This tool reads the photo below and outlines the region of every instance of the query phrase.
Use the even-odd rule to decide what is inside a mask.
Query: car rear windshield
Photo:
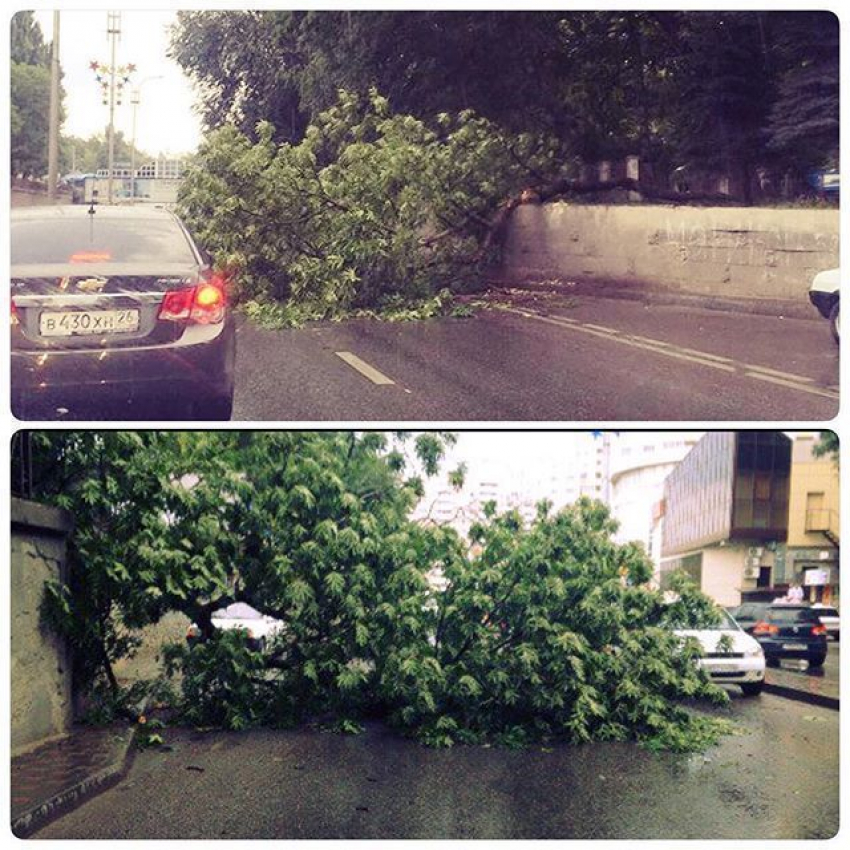
[[[176,221],[168,217],[158,218],[112,218],[96,214],[85,218],[47,219],[24,219],[12,222],[11,239],[11,253],[12,265],[56,265],[96,263],[111,263],[120,264],[135,263],[192,264],[196,259],[185,233]]]
[[[818,617],[816,612],[808,608],[774,608],[767,611],[769,622],[818,622]]]

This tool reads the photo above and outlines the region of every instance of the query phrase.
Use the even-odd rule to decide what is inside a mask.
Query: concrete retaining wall
[[[41,627],[39,611],[45,581],[53,579],[65,580],[65,556],[66,538],[72,527],[71,515],[58,509],[14,498],[11,504],[11,750],[13,756],[66,733],[72,721],[71,662],[63,642]]]
[[[519,206],[512,216],[507,238],[503,275],[510,278],[598,281],[621,286],[733,298],[805,300],[811,279],[817,271],[838,266],[839,211],[748,208],[701,208],[662,206],[596,206],[559,203]]]

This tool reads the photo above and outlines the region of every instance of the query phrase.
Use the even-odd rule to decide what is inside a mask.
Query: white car
[[[839,342],[839,268],[819,272],[814,278],[810,287],[809,296],[810,300],[824,318],[829,320],[833,336],[836,342]]]
[[[721,684],[738,684],[746,696],[758,695],[763,690],[765,670],[765,659],[763,651],[757,640],[744,632],[726,611],[721,611],[721,621],[716,626],[695,630],[676,630],[677,636],[697,638],[702,648],[702,653],[699,663],[712,681]],[[728,650],[721,648],[721,640],[728,635]]]
[[[840,639],[840,624],[839,613],[836,608],[819,603],[814,603],[812,607],[819,619],[822,625],[826,628],[827,636],[832,636],[837,643]]]
[[[285,624],[273,617],[265,615],[243,602],[236,602],[224,608],[215,611],[211,616],[212,623],[215,629],[226,631],[233,630],[245,630],[249,647],[255,650],[264,650],[273,638],[284,630]],[[194,622],[187,631],[186,639],[191,643],[200,637],[200,630]]]

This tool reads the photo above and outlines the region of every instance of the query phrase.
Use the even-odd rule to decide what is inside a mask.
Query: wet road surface
[[[828,421],[838,413],[838,353],[825,320],[786,318],[588,296],[545,298],[529,295],[465,318],[446,318],[406,323],[363,320],[312,324],[293,330],[267,330],[238,317],[235,405],[233,419],[246,421],[405,421],[428,422],[469,421],[554,422],[597,421]],[[30,412],[30,418],[63,420],[178,420],[182,414],[154,405],[99,404],[78,399],[64,406]]]
[[[743,735],[729,737],[703,756],[654,755],[631,744],[610,743],[514,751],[476,746],[431,751],[374,724],[361,736],[348,737],[309,730],[233,733],[168,730],[172,752],[140,752],[128,777],[117,786],[36,833],[38,838],[505,838],[718,838],[735,839],[830,838],[838,828],[838,713],[764,694],[747,700],[731,689],[732,708],[719,710],[739,724]]]
[[[838,354],[825,321],[722,312],[677,305],[652,305],[631,301],[584,297],[479,311],[475,316],[402,323],[357,320],[278,331],[262,329],[243,321],[238,332],[235,420],[523,421],[828,420],[836,416],[838,403]]]

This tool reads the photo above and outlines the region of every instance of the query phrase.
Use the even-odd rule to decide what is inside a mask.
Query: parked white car
[[[809,294],[810,300],[824,318],[829,320],[833,336],[837,343],[840,335],[839,326],[839,268],[819,272],[814,278],[811,284]]]
[[[241,630],[245,632],[249,647],[256,650],[263,650],[272,641],[275,636],[284,630],[285,624],[281,621],[260,612],[243,602],[236,602],[224,608],[214,611],[210,618],[215,629],[226,631],[235,630]],[[187,631],[186,639],[191,643],[200,637],[200,630],[194,622]]]
[[[677,636],[697,638],[702,648],[702,655],[699,662],[712,681],[722,684],[738,684],[746,696],[758,695],[763,690],[765,670],[765,659],[763,651],[757,640],[744,632],[726,611],[721,611],[721,621],[713,627],[696,630],[676,630]],[[721,640],[728,635],[728,650],[722,649]]]

